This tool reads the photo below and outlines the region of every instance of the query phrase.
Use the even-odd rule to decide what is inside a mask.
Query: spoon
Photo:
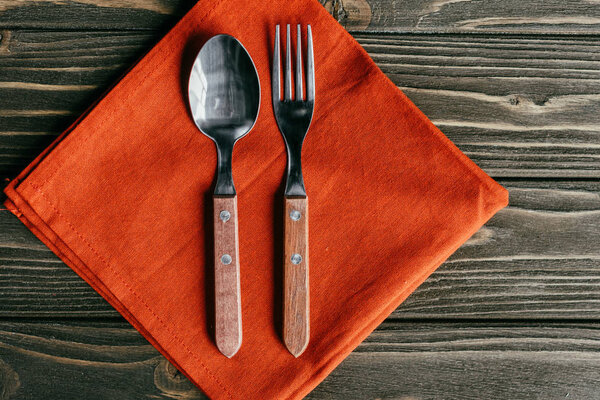
[[[251,57],[241,43],[232,36],[222,34],[213,37],[206,42],[195,59],[189,79],[188,95],[191,113],[195,123],[201,132],[215,142],[218,156],[216,183],[213,197],[214,251],[215,285],[215,341],[220,352],[229,358],[236,354],[241,345],[242,339],[240,276],[238,241],[237,198],[232,175],[232,156],[234,144],[251,130],[258,116],[260,100],[260,86],[257,71]]]

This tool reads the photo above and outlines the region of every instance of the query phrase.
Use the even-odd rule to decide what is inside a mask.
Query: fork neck
[[[284,193],[286,197],[306,197],[306,193],[303,178],[301,166],[301,145],[299,146],[293,146],[288,149],[287,175],[285,193]]]

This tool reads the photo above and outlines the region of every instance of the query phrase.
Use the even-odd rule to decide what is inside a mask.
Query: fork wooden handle
[[[286,197],[285,201],[284,262],[284,299],[283,336],[286,347],[296,357],[303,353],[309,343],[309,285],[308,228],[308,201],[306,197]]]
[[[240,283],[240,274],[238,240],[237,199],[235,195],[232,196],[213,196],[214,230],[214,257],[215,279],[215,337],[217,346],[221,353],[230,358],[239,350],[242,340],[241,304]]]

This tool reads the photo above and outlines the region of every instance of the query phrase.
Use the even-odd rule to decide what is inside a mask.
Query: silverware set
[[[234,144],[251,130],[258,117],[261,93],[258,74],[251,57],[239,41],[230,35],[217,35],[208,40],[197,55],[190,74],[188,96],[191,113],[198,129],[215,142],[218,156],[216,180],[213,201],[215,292],[215,341],[220,352],[229,358],[235,355],[242,344],[242,328],[237,206],[237,198],[232,175],[232,154]],[[307,25],[305,58],[302,49],[302,28],[297,24],[295,64],[292,68],[292,41],[289,24],[287,28],[282,98],[280,28],[276,25],[272,72],[272,105],[278,127],[284,139],[287,151],[287,175],[284,196],[284,225],[283,340],[288,350],[296,357],[300,356],[308,345],[310,333],[309,322],[308,227],[308,201],[304,185],[301,166],[302,145],[311,123],[314,108],[315,88],[314,56],[311,26]],[[292,71],[296,88],[292,90]]]

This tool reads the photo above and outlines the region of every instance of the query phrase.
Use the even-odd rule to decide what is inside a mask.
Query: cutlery
[[[301,155],[302,145],[312,120],[315,95],[314,58],[311,26],[307,25],[306,77],[306,97],[303,92],[303,70],[301,36],[301,26],[297,25],[295,79],[295,99],[292,99],[292,77],[290,24],[287,28],[286,51],[283,100],[281,96],[280,28],[277,24],[272,69],[272,102],[277,123],[285,141],[287,152],[287,175],[284,196],[284,296],[283,339],[288,350],[296,357],[300,356],[308,345],[310,333],[309,320],[309,303],[308,210],[308,201],[304,185],[301,167]]]
[[[229,358],[236,354],[241,345],[242,335],[239,251],[238,246],[238,225],[237,198],[232,175],[232,156],[234,144],[251,130],[258,116],[260,100],[260,86],[257,71],[251,57],[241,43],[230,35],[217,35],[208,40],[203,46],[195,59],[190,76],[188,91],[190,108],[195,124],[202,133],[214,141],[218,156],[216,181],[213,197],[215,291],[215,341],[220,352]]]

